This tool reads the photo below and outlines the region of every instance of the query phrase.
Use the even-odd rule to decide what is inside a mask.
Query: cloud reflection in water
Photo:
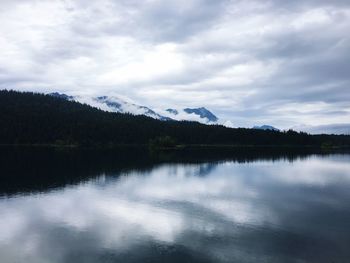
[[[307,262],[325,262],[334,254],[348,256],[350,252],[345,250],[342,242],[350,242],[350,209],[349,204],[350,164],[348,155],[336,156],[324,158],[314,156],[307,159],[293,162],[279,161],[275,162],[263,161],[242,164],[232,162],[203,164],[199,165],[165,164],[157,167],[148,172],[132,172],[119,177],[101,176],[96,179],[80,184],[40,194],[18,196],[0,199],[0,248],[1,262],[27,262],[31,263],[50,262],[73,262],[78,259],[85,262],[109,262],[108,258],[136,261],[147,258],[151,260],[155,256],[152,251],[156,250],[157,255],[172,253],[176,256],[181,250],[185,258],[192,257],[192,261],[232,262],[233,258],[242,262],[253,262],[257,258],[262,262]],[[324,252],[325,245],[332,251]],[[125,254],[134,256],[125,259]],[[200,253],[205,258],[197,258]]]

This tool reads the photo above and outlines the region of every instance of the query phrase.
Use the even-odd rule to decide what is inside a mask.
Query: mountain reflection
[[[333,262],[344,262],[350,255],[346,245],[350,243],[350,155],[316,155],[294,158],[293,162],[283,159],[273,161],[262,158],[243,163],[232,160],[193,163],[153,161],[141,159],[139,167],[133,167],[125,161],[122,165],[107,166],[96,177],[95,172],[105,166],[83,170],[92,176],[79,177],[80,167],[70,164],[53,174],[57,176],[68,168],[73,170],[61,175],[66,178],[75,173],[73,182],[55,187],[55,180],[47,182],[50,187],[39,193],[30,192],[27,184],[21,195],[17,188],[16,194],[0,199],[0,248],[1,262],[7,263],[14,262],[153,262],[257,262]],[[11,188],[3,188],[5,192]]]

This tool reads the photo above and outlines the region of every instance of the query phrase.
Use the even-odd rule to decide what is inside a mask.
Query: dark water
[[[151,154],[143,150],[127,150],[95,152],[91,151],[36,149],[0,149],[0,263],[141,262],[328,262],[350,262],[350,155],[342,153],[332,154],[301,152],[288,152],[265,150],[240,150],[216,153],[211,151]]]

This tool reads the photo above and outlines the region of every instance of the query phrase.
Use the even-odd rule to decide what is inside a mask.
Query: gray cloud
[[[136,102],[158,108],[166,108],[176,106],[206,106],[225,119],[229,119],[237,126],[252,126],[256,124],[271,124],[281,128],[303,125],[328,125],[350,122],[350,78],[348,73],[350,66],[350,39],[347,32],[350,26],[350,1],[299,0],[295,1],[270,0],[265,2],[232,0],[211,1],[207,0],[175,1],[150,0],[146,1],[131,0],[73,1],[69,0],[41,1],[4,0],[0,4],[0,23],[0,88],[7,88],[47,92],[58,91],[76,94],[119,94],[130,97]]]

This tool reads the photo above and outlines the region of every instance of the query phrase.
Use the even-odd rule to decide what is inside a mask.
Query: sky
[[[268,0],[120,0],[0,0],[0,89],[45,92],[62,92],[73,95],[117,95],[131,99],[135,103],[158,109],[192,107],[206,107],[222,119],[230,120],[234,126],[245,127],[267,124],[282,128],[299,127],[337,131],[339,127],[350,134],[350,1],[346,0]]]

